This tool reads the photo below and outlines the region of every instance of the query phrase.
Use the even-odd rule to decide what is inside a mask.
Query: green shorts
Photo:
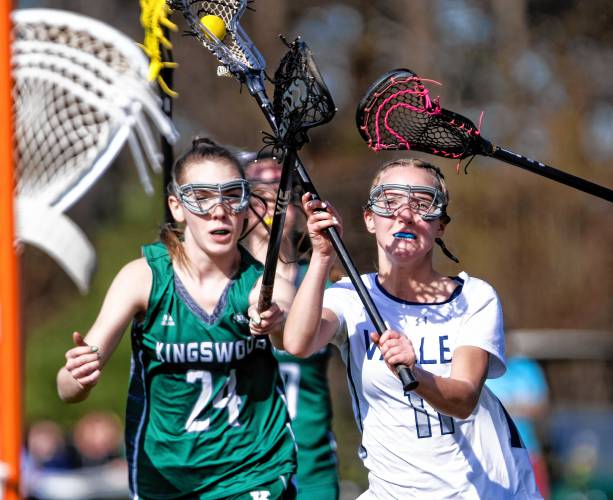
[[[228,497],[228,500],[296,500],[296,489],[291,476],[281,475],[278,479],[264,483],[254,488],[249,491]]]
[[[339,496],[339,483],[327,483],[329,484],[298,486],[297,500],[310,500],[314,499],[321,500],[338,500]]]

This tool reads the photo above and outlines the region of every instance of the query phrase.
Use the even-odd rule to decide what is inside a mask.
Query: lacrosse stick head
[[[115,29],[94,19],[66,11],[46,9],[25,9],[13,11],[12,71],[14,83],[15,160],[18,180],[17,194],[30,196],[64,211],[77,201],[110,165],[125,143],[129,144],[142,180],[147,181],[146,158],[154,169],[160,164],[152,124],[174,143],[176,132],[170,121],[161,111],[152,83],[147,82],[147,60],[133,41]]]
[[[282,59],[274,77],[274,86],[273,109],[278,128],[278,136],[283,145],[299,149],[308,139],[306,131],[311,128],[327,123],[332,119],[336,111],[335,105],[328,89],[315,63],[311,51],[305,42],[297,39],[288,45],[289,50]]]
[[[242,81],[247,80],[249,74],[261,74],[265,68],[265,61],[257,49],[242,28],[239,22],[248,4],[248,0],[212,0],[208,1],[194,0],[167,0],[172,10],[180,10],[190,27],[190,34],[196,37],[200,43],[217,57],[221,65],[218,69],[218,75],[223,76],[227,71]],[[215,16],[222,20],[225,26],[226,33],[222,41],[200,21],[206,15]]]
[[[156,131],[162,132],[171,143],[176,139],[176,132],[170,120],[159,108],[159,100],[151,83],[147,81],[147,60],[135,43],[121,32],[97,20],[67,11],[52,9],[19,9],[11,12],[13,23],[11,68],[13,79],[13,93],[14,153],[16,176],[17,237],[22,241],[38,246],[55,259],[65,269],[82,291],[86,290],[94,268],[95,252],[85,235],[64,213],[86,193],[108,168],[126,143],[130,147],[136,167],[146,190],[153,190],[147,167],[155,169],[160,165]]]
[[[356,123],[360,134],[370,148],[375,151],[388,150],[410,150],[419,151],[447,158],[461,159],[482,152],[484,140],[480,136],[479,129],[469,119],[440,107],[439,98],[431,98],[429,89],[425,87],[422,81],[413,71],[406,69],[396,69],[385,74],[372,84],[358,105],[356,116]]]

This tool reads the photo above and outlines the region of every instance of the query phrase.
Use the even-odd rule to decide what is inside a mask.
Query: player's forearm
[[[327,339],[320,339],[320,328],[321,324],[323,296],[327,278],[334,259],[330,258],[320,258],[314,254],[304,279],[296,295],[289,311],[284,330],[283,341],[285,350],[296,356],[306,357],[317,351],[327,343]]]
[[[92,387],[84,387],[76,380],[72,376],[64,366],[59,371],[57,377],[57,388],[58,394],[61,400],[67,403],[75,403],[83,401],[88,397]]]
[[[285,350],[284,343],[284,339],[283,332],[285,325],[285,321],[284,321],[275,327],[273,331],[270,332],[269,337],[273,346],[277,349],[281,350]],[[283,311],[284,317],[287,317],[287,310],[289,307],[286,309],[282,309]]]
[[[471,415],[479,399],[481,387],[469,381],[437,376],[423,369],[417,365],[413,368],[413,372],[419,382],[419,385],[415,392],[426,401],[435,409],[441,413],[455,418],[464,419]]]

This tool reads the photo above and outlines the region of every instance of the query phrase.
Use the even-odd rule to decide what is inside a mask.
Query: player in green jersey
[[[336,446],[331,427],[332,412],[328,382],[326,376],[330,354],[329,346],[305,359],[295,357],[284,351],[276,349],[274,353],[284,380],[287,401],[298,448],[298,467],[296,478],[299,499],[337,500],[339,493]],[[250,229],[246,244],[251,252],[260,262],[265,260],[277,189],[281,174],[281,166],[271,154],[241,153],[240,157],[244,165],[247,178],[250,182],[254,200],[250,212]],[[310,243],[300,219],[301,207],[290,203],[287,210],[279,262],[277,266],[277,275],[286,279],[298,287],[308,265],[303,256],[303,245]]]
[[[263,266],[237,243],[246,226],[250,189],[238,161],[228,150],[207,139],[197,139],[175,165],[167,203],[177,224],[162,228],[161,242],[143,247],[144,257],[127,264],[114,278],[97,319],[84,339],[77,331],[72,335],[75,346],[66,353],[67,362],[58,373],[58,393],[65,402],[83,401],[100,378],[105,365],[120,340],[126,326],[132,321],[132,364],[126,416],[126,442],[132,499],[265,499],[294,498],[295,489],[291,479],[295,469],[295,444],[271,341],[279,346],[284,316],[295,290],[286,280],[277,279],[273,306],[259,314],[255,311]]]

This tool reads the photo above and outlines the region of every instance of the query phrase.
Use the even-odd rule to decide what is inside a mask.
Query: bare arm
[[[310,196],[307,192],[302,199],[304,208],[307,215],[308,232],[312,242],[313,252],[307,272],[293,302],[289,312],[283,336],[285,349],[291,354],[301,357],[307,357],[316,352],[328,344],[339,327],[339,321],[337,317],[331,310],[323,308],[323,296],[326,282],[335,258],[334,250],[328,238],[322,233],[325,229],[334,226],[340,230],[341,226],[338,215],[330,205],[324,205],[320,200],[310,200]]]
[[[85,400],[98,381],[102,370],[117,346],[127,326],[134,316],[146,310],[152,282],[152,274],[146,260],[142,258],[131,262],[122,268],[113,281],[107,293],[97,318],[84,339],[77,331],[73,333],[74,347],[67,351],[65,364],[59,371],[57,377],[58,394],[63,401],[71,403]]]
[[[433,408],[446,415],[462,419],[467,418],[473,411],[478,402],[487,373],[489,353],[480,348],[468,346],[461,346],[454,351],[450,377],[442,377],[436,376],[418,367],[414,372],[421,385],[415,390],[419,395],[431,404]]]
[[[478,401],[487,375],[489,356],[488,352],[477,347],[467,346],[458,347],[453,354],[450,377],[437,376],[421,368],[415,364],[416,357],[411,342],[406,336],[394,331],[386,331],[380,338],[376,333],[370,334],[374,341],[378,344],[390,369],[395,372],[393,367],[399,364],[404,364],[412,369],[419,385],[415,392],[429,403],[436,410],[446,415],[462,419],[467,418],[473,411]]]

